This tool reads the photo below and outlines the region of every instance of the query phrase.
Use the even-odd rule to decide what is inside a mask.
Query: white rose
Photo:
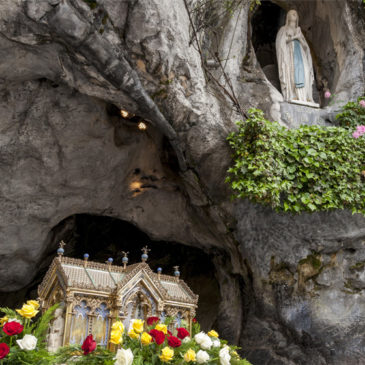
[[[183,342],[184,344],[190,342],[191,340],[192,339],[188,336],[186,337],[182,340],[182,344]]]
[[[208,353],[206,351],[200,350],[199,350],[196,355],[196,360],[198,364],[202,364],[208,362],[210,358]]]
[[[24,335],[23,339],[19,340],[17,340],[17,343],[22,350],[25,350],[30,351],[35,349],[37,344],[37,339],[36,337],[32,335],[27,334],[25,335]]]
[[[219,352],[219,356],[221,365],[230,365],[231,355],[230,357],[229,350],[230,350],[228,346],[224,346]]]
[[[199,344],[201,348],[206,350],[211,348],[213,343],[209,336],[203,332],[201,332],[194,336],[195,341]]]
[[[213,347],[220,347],[221,344],[219,339],[212,339]]]
[[[124,350],[123,348],[118,350],[114,360],[116,360],[114,364],[117,365],[132,365],[134,357],[132,352],[131,349]]]
[[[7,323],[8,321],[8,323],[11,322],[16,322],[22,324],[21,320],[15,318],[12,318],[8,319]]]

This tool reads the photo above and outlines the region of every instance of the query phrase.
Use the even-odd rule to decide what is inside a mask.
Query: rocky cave
[[[36,298],[36,288],[50,264],[61,238],[67,242],[66,254],[78,258],[85,252],[101,263],[111,256],[118,261],[122,250],[130,251],[132,263],[140,254],[140,248],[147,243],[152,248],[150,264],[154,270],[159,264],[166,271],[180,264],[182,276],[200,297],[198,317],[205,329],[214,325],[228,340],[242,347],[242,353],[255,365],[365,365],[365,245],[365,221],[363,216],[344,211],[294,215],[279,213],[246,200],[231,200],[231,191],[225,180],[232,155],[225,138],[235,127],[234,120],[243,119],[232,100],[245,112],[251,107],[261,108],[268,118],[290,128],[304,124],[335,124],[335,116],[344,100],[353,100],[365,93],[365,9],[361,0],[305,1],[283,0],[265,1],[259,6],[241,0],[229,16],[224,10],[224,2],[213,0],[198,12],[189,6],[197,2],[179,0],[44,0],[2,0],[0,6],[0,306],[14,306],[29,298]],[[311,48],[315,78],[315,98],[322,106],[313,112],[284,102],[277,77],[273,34],[283,24],[285,13],[292,8],[297,10],[303,32]],[[197,29],[203,50],[195,46],[190,15],[208,20]],[[338,102],[330,105],[322,96],[325,89],[330,89]],[[213,62],[208,62],[213,56],[224,61],[224,72]],[[231,97],[218,85],[227,85]],[[138,128],[142,120],[147,129]]]
[[[197,312],[197,318],[203,327],[207,329],[219,326],[217,315],[221,299],[220,294],[220,284],[223,288],[228,282],[218,280],[214,264],[215,259],[200,249],[171,242],[152,241],[147,235],[131,224],[115,218],[84,214],[78,214],[66,218],[54,227],[49,234],[51,238],[42,261],[37,270],[37,274],[33,281],[23,290],[3,294],[2,306],[20,306],[28,298],[37,298],[37,288],[44,276],[54,256],[55,248],[61,240],[67,242],[65,249],[65,256],[69,257],[82,258],[84,253],[88,253],[92,261],[105,262],[110,257],[114,258],[114,264],[122,266],[122,250],[127,251],[131,263],[140,262],[141,249],[147,241],[151,251],[148,263],[155,272],[159,266],[170,275],[173,271],[173,266],[179,264],[182,279],[187,282],[190,288],[200,296],[199,300],[200,306]],[[215,251],[213,255],[224,256],[224,252]]]

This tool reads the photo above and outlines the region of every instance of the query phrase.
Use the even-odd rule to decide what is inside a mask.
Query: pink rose
[[[363,108],[365,108],[365,100],[360,100],[359,105]]]
[[[360,133],[357,131],[356,131],[352,134],[353,138],[355,138],[356,139],[360,137]]]
[[[328,99],[331,97],[331,92],[330,91],[326,91],[324,95],[325,98]]]

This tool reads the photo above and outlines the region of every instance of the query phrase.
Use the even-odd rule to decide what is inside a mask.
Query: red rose
[[[165,334],[161,331],[154,329],[152,329],[149,333],[154,339],[154,340],[157,345],[161,345],[165,340]]]
[[[148,317],[147,320],[147,325],[150,326],[154,325],[155,323],[159,322],[159,318],[157,317]]]
[[[0,343],[0,359],[2,359],[7,356],[10,350],[9,346],[5,343]]]
[[[3,330],[7,335],[11,336],[19,334],[23,331],[24,327],[19,323],[15,321],[10,321],[12,322],[8,322],[3,326]]]
[[[177,337],[182,340],[187,337],[191,335],[190,334],[185,328],[177,328]]]
[[[195,323],[197,323],[197,319],[195,318],[193,318],[192,322]]]
[[[175,348],[181,346],[181,340],[174,336],[170,336],[168,339],[168,345],[173,348]]]
[[[95,340],[94,340],[92,335],[88,335],[84,341],[81,348],[82,348],[83,352],[84,350],[84,355],[87,355],[92,352],[96,349],[96,345],[97,345]]]

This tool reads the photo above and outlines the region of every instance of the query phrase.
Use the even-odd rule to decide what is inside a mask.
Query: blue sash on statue
[[[293,53],[294,59],[294,79],[296,88],[303,88],[305,85],[305,78],[304,65],[302,55],[300,42],[298,40],[294,40],[294,55]]]

